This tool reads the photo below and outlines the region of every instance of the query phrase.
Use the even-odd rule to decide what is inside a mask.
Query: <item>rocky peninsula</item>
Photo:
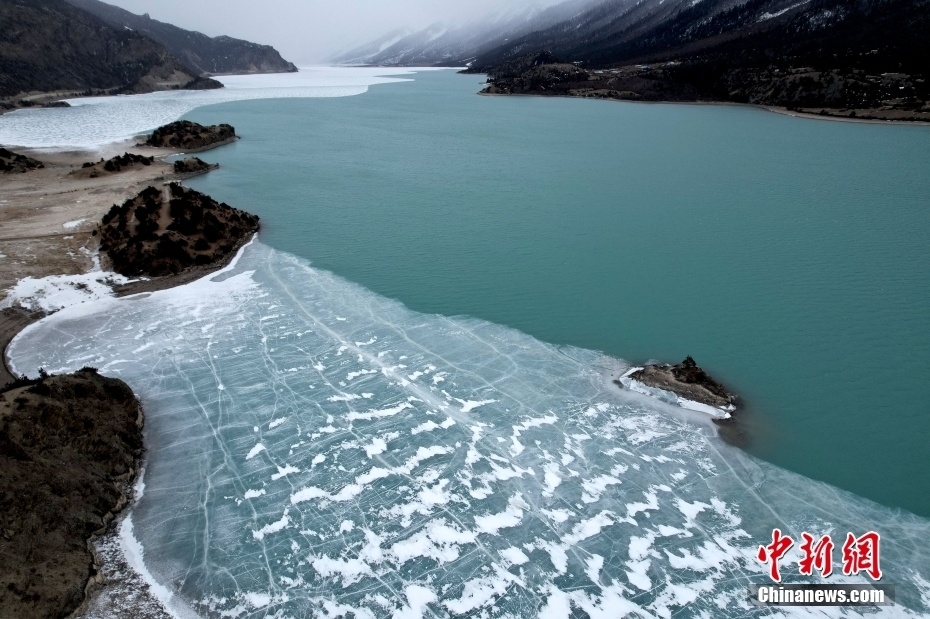
[[[162,188],[149,187],[119,206],[115,205],[103,218],[98,230],[101,251],[105,252],[114,271],[126,275],[166,276],[178,274],[192,267],[202,267],[223,261],[229,257],[258,231],[258,217],[214,200],[208,196],[175,183]]]
[[[628,389],[670,401],[684,408],[707,413],[716,418],[727,419],[736,408],[736,396],[728,392],[726,388],[698,366],[692,357],[688,356],[683,362],[674,365],[654,364],[631,368],[617,380],[617,384]]]
[[[91,367],[69,375],[49,376],[42,373],[39,378],[14,381],[0,391],[0,500],[4,507],[0,515],[0,617],[34,618],[67,617],[83,603],[88,582],[97,572],[90,539],[105,532],[114,515],[128,503],[142,450],[142,407],[130,388],[122,381],[101,376]]]
[[[923,79],[907,73],[870,74],[862,70],[820,70],[802,66],[778,68],[741,68],[714,73],[713,79],[693,65],[676,61],[586,69],[560,60],[548,52],[538,52],[516,58],[488,71],[488,83],[480,94],[495,95],[509,94],[571,97],[650,102],[730,103],[750,104],[799,115],[852,120],[930,122],[930,94]]]

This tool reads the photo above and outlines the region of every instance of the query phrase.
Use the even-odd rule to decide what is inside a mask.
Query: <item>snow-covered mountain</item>
[[[469,66],[476,71],[484,71],[526,53],[547,51],[564,60],[591,67],[671,60],[707,60],[743,63],[784,62],[814,64],[824,61],[834,66],[849,65],[926,73],[930,59],[930,0],[570,0],[543,10],[529,9],[493,16],[460,27],[435,26],[402,36],[375,51],[369,47],[341,57],[336,61],[391,65],[428,65]]]
[[[622,63],[693,58],[697,56],[747,54],[755,62],[763,56],[773,59],[795,58],[800,62],[815,62],[819,58],[868,55],[878,57],[927,62],[930,3],[926,0],[606,0],[577,15],[547,28],[531,32],[515,40],[503,41],[495,48],[482,52],[476,65],[493,66],[524,53],[546,50],[566,60],[594,66]]]
[[[376,40],[337,56],[331,61],[342,64],[370,64],[388,66],[465,66],[480,54],[493,49],[502,43],[551,26],[580,13],[593,4],[596,0],[570,0],[561,4],[547,8],[536,6],[507,7],[481,19],[462,24],[437,23],[419,31],[396,30]]]

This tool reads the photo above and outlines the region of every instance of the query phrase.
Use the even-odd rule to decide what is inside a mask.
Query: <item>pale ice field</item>
[[[176,616],[229,617],[703,617],[917,617],[930,615],[930,523],[748,457],[720,440],[708,418],[614,386],[627,364],[593,351],[553,346],[508,328],[471,318],[422,314],[254,240],[230,267],[184,287],[122,299],[105,298],[64,309],[25,330],[8,350],[17,372],[67,371],[90,365],[130,383],[145,404],[147,460],[138,500],[122,524],[123,548]],[[754,553],[777,526],[797,540],[803,531],[840,538],[874,529],[881,533],[883,582],[897,585],[898,606],[853,611],[830,608],[762,609],[747,602],[746,585],[768,580]],[[812,582],[797,575],[797,552],[780,562],[786,582]],[[828,582],[871,582],[834,575]]]
[[[0,144],[33,148],[92,148],[129,139],[175,120],[192,110],[201,106],[242,100],[301,97],[336,97],[363,94],[370,85],[405,81],[394,77],[410,73],[412,69],[372,68],[305,67],[297,73],[261,75],[221,76],[215,77],[225,85],[223,89],[200,91],[167,91],[148,94],[67,99],[71,108],[22,109],[0,116]]]

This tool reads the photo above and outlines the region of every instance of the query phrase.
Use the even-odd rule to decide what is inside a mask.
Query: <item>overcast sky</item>
[[[367,42],[400,27],[422,28],[438,21],[456,21],[473,19],[505,9],[529,5],[545,6],[556,4],[558,0],[103,0],[138,14],[149,13],[152,18],[213,36],[222,34],[275,46],[285,58],[299,64],[322,62],[334,54]]]

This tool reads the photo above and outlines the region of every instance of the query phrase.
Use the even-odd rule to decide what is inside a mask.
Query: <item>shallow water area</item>
[[[630,612],[643,617],[720,617],[771,616],[746,602],[746,584],[766,580],[754,554],[776,525],[798,538],[802,530],[838,536],[882,525],[885,581],[897,585],[901,606],[879,610],[886,617],[923,616],[930,611],[930,560],[921,548],[930,535],[929,521],[884,507],[748,457],[721,442],[703,417],[615,387],[611,381],[628,365],[596,352],[547,344],[514,330],[479,320],[417,313],[300,259],[253,241],[230,268],[183,287],[122,299],[107,299],[66,309],[25,330],[9,348],[16,371],[69,371],[88,364],[130,383],[145,403],[148,456],[142,496],[129,515],[132,534],[144,550],[145,565],[176,614],[214,617],[411,616],[567,617],[571,608],[594,617]],[[798,580],[795,556],[782,564],[787,581]],[[804,616],[854,616],[829,609]]]

